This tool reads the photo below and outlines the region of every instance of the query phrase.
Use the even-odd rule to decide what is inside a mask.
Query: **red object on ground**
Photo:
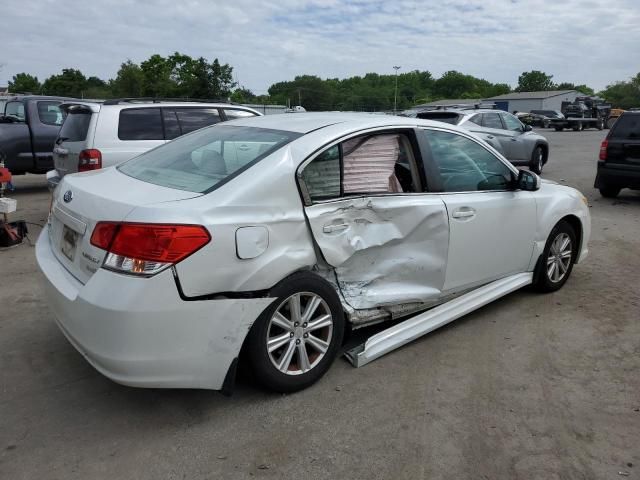
[[[8,168],[2,167],[4,168],[0,168],[0,183],[6,183],[11,181],[12,176]]]

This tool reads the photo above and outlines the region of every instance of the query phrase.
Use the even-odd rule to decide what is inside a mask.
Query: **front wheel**
[[[561,288],[570,276],[577,254],[577,247],[576,234],[572,226],[567,222],[563,220],[558,223],[552,230],[549,236],[535,272],[534,288],[539,291],[544,292],[552,292]]]
[[[536,146],[532,154],[530,166],[530,170],[539,175],[541,175],[544,164],[544,149],[540,146]]]
[[[344,331],[344,316],[341,304],[334,287],[317,275],[307,272],[300,272],[289,277],[271,291],[270,295],[278,298],[261,315],[250,331],[247,345],[249,360],[256,379],[268,389],[280,392],[293,392],[309,387],[324,375],[337,355],[342,343]]]

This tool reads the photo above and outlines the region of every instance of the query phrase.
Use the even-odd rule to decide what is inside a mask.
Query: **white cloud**
[[[252,0],[218,1],[190,0],[179,2],[174,0],[128,1],[32,0],[28,3],[9,0],[3,7],[0,40],[1,85],[21,71],[37,74],[41,80],[65,67],[79,68],[83,73],[108,78],[114,76],[121,62],[129,58],[138,62],[155,53],[166,55],[175,51],[230,63],[240,83],[261,94],[274,82],[293,78],[296,74],[315,74],[324,78],[362,75],[368,72],[393,73],[392,65],[402,65],[403,70],[429,70],[437,76],[452,68],[496,82],[517,83],[518,75],[525,70],[538,69],[554,75],[554,80],[589,84],[597,90],[614,81],[626,79],[639,71],[640,15],[636,0],[620,0],[608,3],[585,0],[481,0],[390,1],[290,0],[256,2]]]

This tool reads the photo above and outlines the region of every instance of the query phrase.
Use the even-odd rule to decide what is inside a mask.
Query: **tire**
[[[545,128],[549,128],[549,121],[547,120],[548,121],[543,121],[543,123],[542,127]]]
[[[621,190],[621,189],[622,188],[605,186],[606,187],[601,187],[600,186],[599,191],[602,196],[606,198],[613,198],[617,197]]]
[[[534,282],[533,286],[537,291],[546,293],[555,291],[561,288],[566,282],[570,275],[577,256],[577,239],[576,234],[572,226],[567,222],[563,220],[555,225],[548,238],[546,244],[535,271],[534,276]],[[564,246],[567,239],[570,242]]]
[[[345,325],[344,315],[339,298],[333,286],[320,277],[310,272],[300,272],[290,276],[271,290],[270,296],[278,297],[260,316],[253,326],[247,338],[247,352],[249,363],[258,382],[270,390],[286,393],[301,390],[310,386],[324,375],[337,355],[342,343]],[[305,318],[308,308],[313,308],[308,318]],[[272,343],[272,351],[269,350],[268,342]],[[296,306],[299,313],[295,314]],[[315,327],[309,325],[317,323]]]
[[[605,126],[605,121],[603,118],[599,118],[597,123],[596,128],[599,130],[603,130]]]
[[[529,168],[530,170],[539,175],[541,175],[544,164],[544,149],[540,146],[536,146],[533,151],[531,156],[531,160]]]
[[[558,126],[554,127],[554,128],[556,132],[560,132],[563,131],[563,127],[559,126]]]
[[[577,122],[572,126],[573,131],[580,131],[580,129],[581,123]]]

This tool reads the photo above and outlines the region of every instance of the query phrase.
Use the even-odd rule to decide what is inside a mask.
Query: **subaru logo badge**
[[[67,203],[71,202],[73,198],[73,194],[71,190],[69,190],[64,193],[63,198],[64,202]]]

